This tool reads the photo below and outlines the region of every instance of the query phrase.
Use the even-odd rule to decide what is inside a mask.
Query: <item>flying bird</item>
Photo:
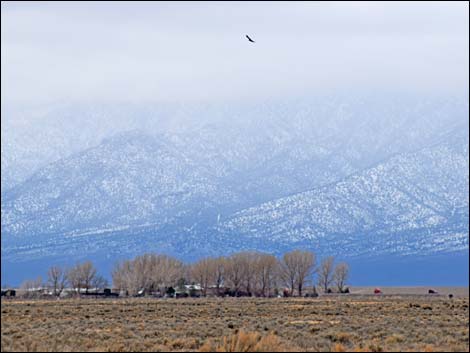
[[[255,41],[253,41],[247,34],[246,37],[250,42],[255,43]]]

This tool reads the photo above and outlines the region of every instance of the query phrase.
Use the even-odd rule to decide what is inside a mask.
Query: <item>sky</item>
[[[244,3],[202,2],[16,2],[3,1],[1,7],[1,92],[2,104],[13,102],[43,103],[61,101],[198,101],[253,100],[280,97],[293,97],[329,91],[349,92],[386,90],[420,92],[438,94],[460,94],[469,90],[469,6],[467,2],[248,2]],[[245,39],[246,33],[257,42],[252,44]]]

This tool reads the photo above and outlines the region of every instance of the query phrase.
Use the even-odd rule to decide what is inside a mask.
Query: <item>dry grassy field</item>
[[[402,295],[415,295],[426,294],[428,291],[428,289],[432,289],[436,291],[440,294],[446,296],[451,294],[455,297],[469,297],[469,287],[428,287],[430,286],[422,287],[411,286],[407,287],[386,287],[383,286],[379,288],[383,291],[384,295],[393,295],[397,296]],[[374,287],[354,287],[350,289],[352,294],[368,294],[373,293]]]
[[[52,301],[1,300],[1,351],[350,351],[469,351],[469,297],[449,299],[445,297],[392,297],[354,296],[324,297],[308,299],[215,298],[211,299],[76,299]]]

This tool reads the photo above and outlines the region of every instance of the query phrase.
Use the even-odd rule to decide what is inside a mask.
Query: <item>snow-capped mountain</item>
[[[259,243],[270,242],[286,248],[296,244],[323,252],[346,256],[379,256],[384,253],[415,254],[420,255],[464,250],[468,248],[469,167],[468,152],[468,132],[459,130],[434,145],[412,153],[399,154],[371,168],[349,176],[341,181],[305,192],[274,200],[236,213],[216,228],[219,235],[229,238],[242,236],[246,239],[257,239]]]
[[[4,196],[2,212],[2,230],[9,235],[58,233],[77,230],[163,223],[169,224],[177,223],[178,219],[197,215],[204,209],[236,199],[236,195],[232,195],[217,184],[217,180],[166,141],[162,136],[156,138],[137,132],[130,132],[107,139],[98,146],[52,164],[42,169],[22,184],[14,188]]]
[[[7,186],[2,192],[2,261],[28,266],[39,261],[69,261],[87,257],[108,265],[117,259],[149,251],[166,252],[189,260],[206,255],[213,255],[245,249],[255,249],[277,253],[296,247],[310,248],[319,254],[334,254],[356,258],[392,255],[432,255],[468,251],[468,104],[459,100],[425,100],[391,96],[379,98],[316,99],[237,106],[182,105],[103,107],[63,107],[41,114],[33,130],[21,119],[2,124],[2,186]]]

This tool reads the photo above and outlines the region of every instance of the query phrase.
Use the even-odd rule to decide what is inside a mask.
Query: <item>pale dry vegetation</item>
[[[135,299],[76,299],[41,301],[37,300],[2,300],[1,351],[251,351],[469,351],[469,297],[451,300],[440,297],[372,297],[335,297],[265,299],[261,298]]]

